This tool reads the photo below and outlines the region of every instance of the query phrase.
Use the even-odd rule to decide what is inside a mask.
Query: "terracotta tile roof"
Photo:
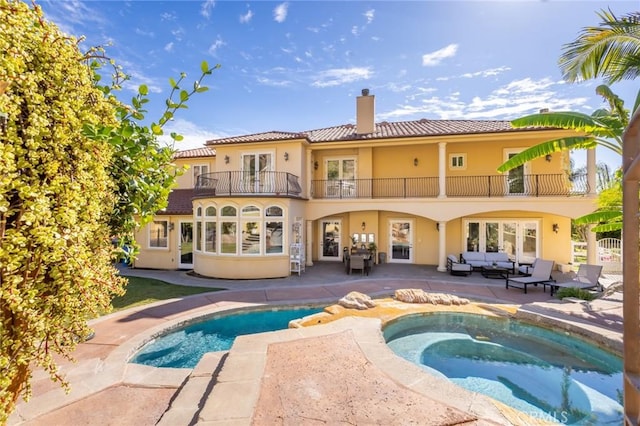
[[[208,147],[201,147],[203,148],[198,148],[180,151],[175,153],[174,158],[188,158],[207,157],[211,157],[216,155],[216,150]]]
[[[551,129],[547,127],[512,128],[510,121],[488,120],[437,120],[422,119],[413,121],[385,122],[376,123],[374,132],[370,134],[357,134],[355,124],[348,124],[296,133],[274,131],[207,141],[207,145],[235,144],[250,142],[262,142],[306,138],[310,143],[339,141],[364,140],[434,136],[489,133],[516,132]]]
[[[230,144],[270,141],[283,140],[291,140],[295,139],[306,138],[307,134],[302,133],[275,131],[270,131],[266,132],[258,133],[255,134],[238,136],[219,139],[210,140],[205,143],[209,146],[213,145]]]
[[[192,215],[193,210],[192,205],[192,199],[194,196],[194,189],[175,189],[170,192],[168,199],[168,205],[166,209],[156,213],[159,215]]]

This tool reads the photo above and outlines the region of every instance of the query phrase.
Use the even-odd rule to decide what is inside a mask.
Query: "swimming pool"
[[[157,338],[143,346],[129,362],[157,367],[188,368],[194,368],[206,352],[229,350],[237,336],[278,330],[288,328],[290,321],[320,312],[324,309],[317,307],[304,307],[294,308],[281,308],[262,309],[239,312],[218,314],[214,317],[191,324],[171,331]]]
[[[443,377],[469,390],[487,395],[535,418],[571,425],[622,424],[622,359],[593,345],[564,333],[556,332],[514,320],[459,313],[435,313],[404,316],[388,324],[383,331],[386,343],[396,354],[422,367],[433,374]]]

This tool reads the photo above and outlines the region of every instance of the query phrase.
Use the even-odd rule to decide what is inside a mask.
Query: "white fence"
[[[620,239],[610,238],[606,238],[597,241],[597,247],[596,264],[603,266],[603,273],[621,273],[622,269],[622,245]],[[572,264],[577,265],[582,263],[586,263],[587,259],[586,242],[578,242],[572,241]]]

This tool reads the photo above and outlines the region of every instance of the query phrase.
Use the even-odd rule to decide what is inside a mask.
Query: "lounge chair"
[[[569,281],[558,283],[553,283],[551,286],[551,295],[560,288],[596,289],[602,292],[603,288],[599,281],[603,266],[601,265],[580,264],[575,277]]]
[[[527,285],[533,284],[534,285],[543,284],[543,291],[546,291],[546,285],[553,285],[551,281],[551,272],[553,268],[554,262],[550,260],[536,259],[535,266],[531,272],[531,276],[523,277],[506,278],[505,288],[513,287],[523,289],[525,294],[527,293]]]
[[[473,267],[471,264],[463,263],[458,262],[457,256],[450,254],[447,258],[447,271],[452,275],[469,275],[473,272]]]

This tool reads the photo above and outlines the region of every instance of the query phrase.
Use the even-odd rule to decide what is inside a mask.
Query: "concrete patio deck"
[[[239,337],[230,351],[207,354],[195,369],[161,369],[126,363],[130,356],[145,342],[164,329],[213,312],[258,304],[334,303],[352,290],[375,296],[390,296],[398,288],[419,288],[427,291],[449,293],[479,301],[522,305],[519,312],[536,321],[556,321],[615,348],[621,343],[622,305],[616,297],[587,304],[559,302],[536,286],[526,294],[516,289],[505,289],[504,280],[485,279],[478,272],[466,277],[454,277],[427,266],[390,264],[376,265],[371,276],[347,275],[341,264],[317,263],[302,274],[280,279],[239,281],[197,278],[180,271],[162,271],[123,269],[122,274],[150,277],[177,284],[227,289],[164,302],[112,314],[91,322],[96,334],[92,340],[79,345],[74,354],[77,363],[61,362],[61,372],[71,384],[72,392],[67,395],[41,371],[36,371],[32,380],[33,396],[29,403],[20,402],[9,421],[9,425],[153,425],[336,424],[346,422],[353,424],[519,424],[520,414],[495,404],[485,397],[467,392],[441,379],[437,380],[392,353],[381,338],[379,320],[363,318],[345,318],[330,324]]]

